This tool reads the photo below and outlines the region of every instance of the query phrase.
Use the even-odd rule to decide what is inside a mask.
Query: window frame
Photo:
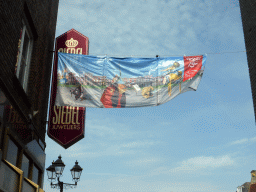
[[[20,168],[23,172],[23,175],[25,178],[24,171],[22,168],[23,159],[23,155],[27,158],[29,162],[28,163],[28,167],[27,174],[28,174],[26,178],[29,178],[30,164],[31,160],[32,161],[30,157],[29,158],[29,154],[28,156],[27,153],[23,151],[21,159],[21,163]]]
[[[35,162],[33,162],[32,165],[33,167],[32,172],[32,176],[31,181],[32,181],[38,185],[41,186],[39,185],[41,181],[39,180],[40,176],[40,172],[41,172],[39,167],[37,166]],[[36,173],[38,173],[37,176],[37,183],[32,180],[34,180],[33,175],[34,177],[34,166],[36,168],[38,172]]]
[[[14,133],[7,127],[5,130],[4,137],[3,139],[5,144],[4,145],[4,152],[2,157],[2,161],[6,162],[9,165],[15,170],[19,170],[23,172],[22,168],[21,170],[22,165],[23,153],[29,160],[28,177],[21,176],[25,179],[28,181],[33,184],[34,183],[32,180],[33,175],[33,171],[34,165],[38,170],[38,184],[39,188],[42,188],[43,178],[43,170],[37,164],[30,155],[29,152],[26,151],[25,146],[22,145],[16,136],[13,136]],[[10,162],[7,160],[7,156],[8,150],[9,140],[11,140],[18,148],[16,163],[16,165],[14,165]]]
[[[20,82],[25,92],[27,92],[28,82],[29,73],[30,69],[31,60],[33,49],[33,42],[34,40],[32,32],[29,25],[28,21],[25,18],[21,20],[23,25],[22,29],[21,42],[20,47],[18,51],[19,52],[18,59],[16,75]],[[26,56],[25,55],[26,60],[24,72],[23,82],[20,81],[19,77],[21,70],[21,60],[24,49],[23,47],[24,43],[25,34],[27,34],[29,40],[28,44],[28,48]]]
[[[8,141],[6,142],[8,142],[6,150],[7,150],[6,156],[5,159],[7,161],[13,165],[16,167],[18,167],[19,161],[19,154],[21,150],[21,149],[20,145],[16,142],[14,138],[9,136]],[[17,148],[16,160],[15,164],[12,164],[12,162],[7,159],[8,155],[10,151],[9,152],[10,140]]]

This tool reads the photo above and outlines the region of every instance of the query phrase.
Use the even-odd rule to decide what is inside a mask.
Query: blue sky
[[[175,56],[208,54],[203,77],[196,92],[191,91],[182,94],[165,104],[155,107],[124,109],[112,109],[86,108],[86,117],[85,138],[66,150],[46,136],[46,168],[61,154],[66,165],[62,182],[72,183],[70,171],[77,159],[83,171],[77,188],[69,191],[78,192],[82,191],[93,192],[228,192],[234,192],[238,186],[250,181],[250,171],[255,169],[255,153],[256,135],[255,122],[248,68],[242,26],[239,4],[237,0],[113,0],[109,1],[99,0],[60,0],[56,33],[56,37],[73,28],[77,30],[89,38],[90,43],[89,50],[90,55],[105,55],[119,57],[133,57]],[[50,184],[45,173],[44,190],[49,192],[57,190],[50,188]]]

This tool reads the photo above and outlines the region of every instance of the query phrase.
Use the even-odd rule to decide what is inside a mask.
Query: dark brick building
[[[254,112],[256,112],[256,63],[255,65],[256,57],[256,0],[239,0],[243,27],[245,43],[246,48],[248,65],[249,69],[250,78],[252,93],[254,108]]]
[[[42,191],[45,167],[45,145],[46,122],[48,106],[48,101],[53,55],[52,51],[54,46],[55,33],[59,0],[0,0],[0,33],[1,37],[0,46],[0,192],[18,192]]]

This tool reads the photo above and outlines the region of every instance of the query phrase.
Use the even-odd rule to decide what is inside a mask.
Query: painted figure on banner
[[[76,81],[77,84],[78,82],[78,87],[75,88],[70,90],[71,96],[72,98],[72,95],[75,95],[75,100],[81,99],[79,100],[82,101],[86,99],[85,95],[86,91],[82,89],[82,84],[81,86],[80,82]],[[71,83],[72,83],[69,77],[69,73],[68,72],[67,67],[65,67],[61,75],[59,72],[59,80],[60,84],[67,85]]]
[[[80,84],[78,87],[73,90],[70,90],[71,94],[71,98],[73,93],[75,96],[75,100],[78,100],[80,97],[80,101],[82,101],[86,99],[84,95],[84,91],[83,93],[82,88]]]
[[[153,97],[153,92],[151,92],[155,89],[151,86],[147,87],[144,87],[141,92],[142,96],[147,99],[151,97]]]
[[[68,78],[67,69],[66,67],[63,71],[63,73],[64,74],[60,75],[60,83],[66,84],[68,82]]]
[[[181,92],[182,73],[182,71],[177,71],[177,68],[181,67],[179,66],[181,65],[177,62],[174,62],[173,65],[164,70],[161,71],[167,71],[167,73],[163,81],[163,85],[164,84],[168,83],[168,93],[170,97],[171,95],[172,87],[172,83],[173,84],[179,83],[179,91]]]
[[[127,88],[124,84],[124,83],[121,79],[121,70],[120,72],[120,76],[116,75],[114,77],[112,80],[112,81],[111,85],[106,88],[103,93],[100,100],[106,109],[107,108],[124,108],[126,104],[126,96],[125,91],[126,93]]]

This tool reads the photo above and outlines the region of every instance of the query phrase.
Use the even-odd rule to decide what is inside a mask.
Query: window
[[[24,177],[28,178],[29,166],[29,160],[24,153],[22,159],[22,164],[21,169],[24,173]]]
[[[8,146],[7,155],[6,160],[12,164],[16,166],[17,161],[18,149],[18,148],[15,144],[11,139],[9,139]]]
[[[39,172],[38,167],[37,169],[35,165],[33,165],[33,170],[32,181],[36,183],[37,184],[38,184]]]
[[[41,141],[43,140],[39,139],[39,143],[42,149],[44,150],[45,148],[45,144]]]
[[[37,190],[33,187],[32,187],[30,183],[28,183],[24,178],[23,183],[23,185],[22,192],[36,192]]]
[[[19,174],[14,171],[9,166],[2,162],[0,168],[0,187],[3,191],[8,192],[16,192],[18,191],[19,179]]]
[[[23,27],[21,31],[21,35],[18,48],[18,55],[17,64],[16,75],[20,82],[22,86],[26,93],[27,87],[28,76],[29,74],[30,60],[32,51],[33,43],[32,33],[31,33],[27,23],[26,20],[22,20],[23,24]]]

